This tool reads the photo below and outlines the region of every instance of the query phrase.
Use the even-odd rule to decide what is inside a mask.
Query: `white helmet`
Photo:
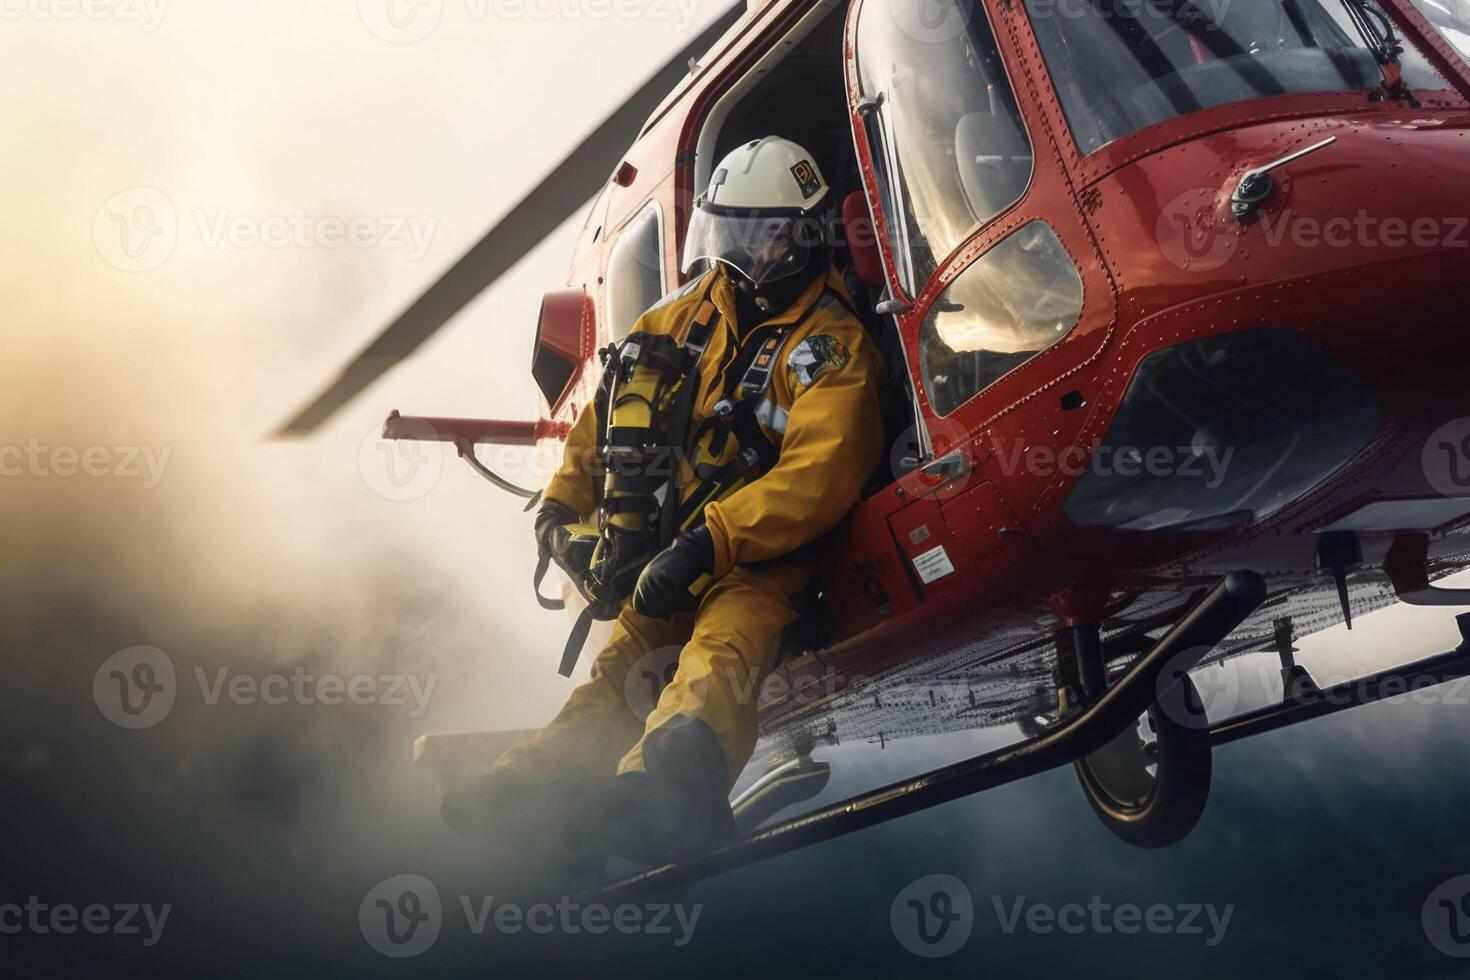
[[[701,259],[725,264],[759,287],[806,271],[823,240],[821,222],[810,220],[829,194],[829,187],[811,156],[800,144],[772,135],[743,145],[728,153],[713,172],[707,192],[697,200],[686,238],[683,271],[687,273]]]

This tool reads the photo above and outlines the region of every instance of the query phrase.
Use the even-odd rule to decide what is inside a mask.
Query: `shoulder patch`
[[[837,370],[846,366],[851,359],[851,352],[843,342],[828,334],[816,334],[804,338],[792,351],[787,360],[787,367],[795,385],[809,386],[829,370]]]

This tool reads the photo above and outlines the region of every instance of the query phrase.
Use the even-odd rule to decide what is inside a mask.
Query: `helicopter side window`
[[[865,0],[856,25],[856,55],[861,95],[870,107],[869,143],[884,174],[884,208],[899,267],[898,274],[904,288],[914,295],[939,265],[976,227],[994,218],[1024,195],[1032,173],[1033,153],[982,4],[975,0]]]
[[[662,268],[661,213],[657,204],[653,203],[627,223],[610,251],[606,276],[607,313],[611,339],[620,340],[629,333],[640,316],[660,299],[664,291],[664,280]]]
[[[927,314],[920,333],[920,364],[925,389],[935,412],[943,417],[1013,369],[1063,338],[1076,324],[1082,311],[1083,289],[1080,274],[1048,224],[1033,220],[1013,233],[960,273]]]
[[[1355,16],[1376,30],[1373,20],[1384,16],[1365,0],[1264,0],[1216,5],[1179,0],[1086,0],[1062,5],[1052,0],[1026,0],[1027,9],[1076,142],[1084,154],[1144,127],[1181,115],[1232,102],[1288,94],[1377,89],[1385,78]],[[1398,60],[1406,83],[1414,89],[1438,89],[1447,86],[1406,38],[1397,38],[1404,49]]]

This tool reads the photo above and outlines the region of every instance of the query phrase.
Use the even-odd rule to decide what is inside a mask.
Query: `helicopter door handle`
[[[956,450],[933,460],[920,467],[919,473],[927,480],[933,482],[944,482],[966,474],[970,471],[971,465],[968,457],[964,450]]]
[[[1275,183],[1269,172],[1337,142],[1337,136],[1332,136],[1316,144],[1296,151],[1268,164],[1251,169],[1244,174],[1232,195],[1230,203],[1232,214],[1241,222],[1249,221],[1261,205],[1269,198],[1275,187]]]

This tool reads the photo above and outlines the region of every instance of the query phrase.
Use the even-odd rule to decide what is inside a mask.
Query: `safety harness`
[[[596,524],[567,524],[568,543],[557,559],[586,601],[567,641],[558,672],[570,677],[593,621],[616,619],[646,563],[682,532],[700,525],[707,504],[723,499],[764,474],[776,461],[780,448],[765,433],[756,412],[769,390],[782,345],[807,317],[788,324],[762,324],[732,346],[728,360],[700,392],[699,366],[722,317],[711,297],[712,280],[682,343],[667,335],[638,331],[598,352],[604,371],[594,399],[599,437],[597,450],[604,467],[603,493]],[[722,382],[724,387],[711,415],[689,433],[695,400]],[[563,608],[561,601],[542,596],[539,587],[550,557],[542,555],[534,576],[538,601],[546,608]],[[725,458],[731,439],[734,450]]]

